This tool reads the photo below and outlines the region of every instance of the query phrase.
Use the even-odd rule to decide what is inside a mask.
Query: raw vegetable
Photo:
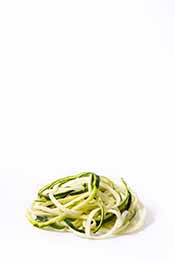
[[[134,192],[130,189],[122,177],[121,179],[121,183],[117,185],[105,176],[99,176],[94,173],[89,172],[85,172],[75,175],[59,179],[45,186],[38,191],[38,196],[28,210],[26,215],[28,219],[34,226],[45,229],[54,229],[60,231],[70,231],[81,237],[96,239],[106,238],[115,235],[129,233],[135,231],[141,227],[144,221],[145,211],[143,206]]]

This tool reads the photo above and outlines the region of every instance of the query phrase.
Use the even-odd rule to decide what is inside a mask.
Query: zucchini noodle
[[[102,239],[121,234],[125,234],[134,232],[141,228],[144,222],[145,214],[145,209],[135,193],[130,189],[122,177],[121,182],[117,185],[105,176],[99,176],[94,173],[88,172],[78,174],[59,179],[45,186],[38,191],[38,195],[32,204],[31,208],[27,210],[26,216],[30,223],[38,228],[62,231],[69,231],[81,237],[92,239]]]

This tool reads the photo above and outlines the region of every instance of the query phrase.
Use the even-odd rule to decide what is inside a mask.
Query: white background
[[[175,2],[171,0],[151,0],[99,1],[95,0],[67,1],[17,1],[0,0],[0,7],[0,187],[1,210],[0,215],[0,256],[1,262],[118,262],[144,263],[149,262],[174,262],[175,235],[174,190],[175,160]],[[92,171],[109,176],[115,180],[122,175],[136,191],[147,208],[146,226],[139,233],[101,241],[85,240],[69,234],[43,231],[32,227],[24,217],[25,211],[32,201],[38,187],[58,177],[69,175],[84,170]]]

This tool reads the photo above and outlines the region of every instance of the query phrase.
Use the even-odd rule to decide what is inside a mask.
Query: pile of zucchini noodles
[[[142,225],[144,221],[145,209],[134,192],[129,188],[123,178],[121,178],[121,183],[117,185],[105,176],[99,176],[94,173],[88,172],[84,172],[79,174],[59,179],[45,186],[38,191],[38,197],[33,203],[30,209],[28,209],[26,216],[33,225],[40,228],[53,229],[60,231],[71,231],[77,235],[85,238],[98,239],[106,238],[115,235],[129,233],[138,230]]]

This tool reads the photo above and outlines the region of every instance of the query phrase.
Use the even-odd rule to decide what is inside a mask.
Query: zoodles
[[[108,178],[104,176],[100,176],[90,172],[84,172],[79,174],[59,179],[45,186],[38,191],[38,195],[32,204],[31,208],[27,210],[26,216],[30,223],[39,228],[62,231],[70,231],[81,237],[93,239],[101,239],[120,234],[124,234],[136,231],[143,225],[145,213],[145,209],[134,192],[130,189],[124,179],[122,177],[120,184],[116,184]]]

